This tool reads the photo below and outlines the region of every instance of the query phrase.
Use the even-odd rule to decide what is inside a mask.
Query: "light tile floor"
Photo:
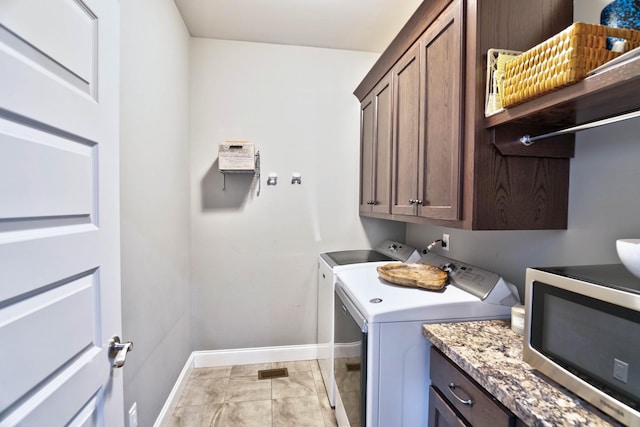
[[[308,427],[337,427],[333,409],[330,408],[317,360],[202,368],[194,368],[182,393],[169,423],[170,427]],[[288,377],[258,380],[258,370],[287,367]]]

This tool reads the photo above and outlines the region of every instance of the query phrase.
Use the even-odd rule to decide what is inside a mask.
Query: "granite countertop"
[[[423,326],[423,334],[429,341],[519,418],[529,426],[619,426],[621,425],[565,389],[542,376],[522,360],[523,338],[511,330],[509,321],[496,320],[484,321],[435,324],[427,324]]]

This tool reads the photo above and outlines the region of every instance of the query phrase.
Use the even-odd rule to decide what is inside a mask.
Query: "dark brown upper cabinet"
[[[564,229],[567,224],[569,160],[573,147],[573,135],[559,137],[564,148],[560,151],[543,147],[534,154],[507,149],[496,144],[495,129],[484,121],[484,95],[486,79],[486,53],[491,47],[524,51],[564,29],[572,22],[573,0],[543,0],[534,2],[521,0],[434,0],[423,2],[354,92],[362,104],[361,215],[407,222],[424,223],[466,229]],[[391,88],[390,123],[383,122],[390,131],[391,155],[387,187],[381,181],[386,174],[372,172],[379,150],[373,147],[381,140],[370,127],[381,118],[372,110],[366,111],[380,85]],[[370,196],[372,187],[390,189],[388,207],[381,196]],[[379,201],[378,205],[362,206],[363,201]],[[382,164],[387,165],[389,152],[384,150]],[[375,140],[367,148],[368,140]]]
[[[389,73],[371,92],[361,103],[361,157],[360,180],[360,212],[365,215],[370,213],[383,214],[390,214],[391,193],[392,107],[392,96],[391,77]]]
[[[419,141],[420,101],[420,55],[419,44],[416,44],[401,58],[392,71],[392,76],[394,93],[393,128],[392,205],[391,210],[393,214],[410,215],[416,215],[418,192]]]

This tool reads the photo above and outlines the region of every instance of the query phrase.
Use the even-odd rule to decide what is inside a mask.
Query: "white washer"
[[[365,400],[360,402],[349,396],[345,399],[341,399],[340,380],[336,392],[336,417],[340,427],[350,425],[348,420],[358,420],[356,425],[371,427],[422,427],[428,425],[428,391],[430,383],[429,364],[429,343],[422,333],[422,324],[504,318],[509,318],[511,306],[519,303],[517,289],[496,274],[429,252],[419,262],[441,267],[449,272],[449,283],[443,291],[435,292],[395,285],[381,279],[374,265],[360,265],[339,272],[335,290],[347,299],[342,309],[348,311],[355,323],[362,322],[361,328],[366,350],[362,371],[366,381],[360,385],[366,388]],[[337,338],[335,343],[337,356],[341,345]],[[341,359],[336,359],[336,370],[343,363]],[[353,395],[353,383],[345,394]],[[353,343],[347,340],[349,348],[353,348]],[[349,361],[354,361],[352,352]],[[366,424],[361,422],[364,417]]]
[[[338,272],[362,265],[383,265],[392,261],[414,262],[420,259],[420,255],[416,249],[398,242],[386,240],[374,249],[337,251],[320,254],[318,265],[318,324],[317,328],[318,356],[319,365],[327,393],[330,405],[335,407],[335,382],[333,377],[334,289]]]

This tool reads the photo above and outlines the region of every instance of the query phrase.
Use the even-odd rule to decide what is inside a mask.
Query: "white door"
[[[121,331],[120,306],[118,167],[119,3],[115,0],[0,0],[0,426],[120,426],[124,424],[122,392],[122,370],[113,368],[108,353],[108,339]]]

